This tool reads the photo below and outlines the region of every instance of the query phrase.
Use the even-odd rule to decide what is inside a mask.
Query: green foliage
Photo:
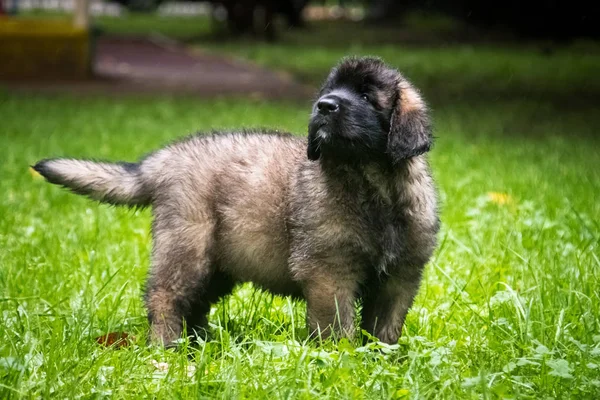
[[[404,337],[394,346],[348,342],[317,344],[305,342],[304,303],[273,296],[246,284],[211,311],[212,340],[179,352],[144,346],[147,325],[141,296],[148,267],[150,212],[128,210],[96,204],[47,184],[27,171],[28,165],[43,157],[64,156],[133,160],[175,138],[201,129],[268,126],[304,135],[310,104],[239,99],[204,100],[166,97],[90,98],[0,95],[0,375],[0,398],[379,398],[571,398],[592,399],[600,397],[600,233],[600,139],[597,134],[600,116],[588,102],[576,100],[581,88],[594,92],[596,56],[570,57],[567,49],[547,64],[545,56],[517,49],[411,50],[391,47],[364,47],[365,52],[386,56],[425,84],[425,95],[433,104],[437,143],[431,154],[432,167],[439,186],[443,227],[438,250],[428,267],[420,293],[407,320]],[[230,46],[229,51],[320,78],[337,58],[354,50],[328,50],[254,44],[246,48]],[[122,330],[135,335],[134,345],[118,350],[97,345],[95,336]],[[520,85],[534,86],[536,97],[523,96]],[[475,89],[489,83],[485,97]],[[445,85],[454,87],[452,96],[444,95]]]

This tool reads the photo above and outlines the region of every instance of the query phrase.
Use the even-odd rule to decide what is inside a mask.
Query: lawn
[[[160,96],[143,98],[28,96],[0,92],[0,354],[0,398],[352,398],[600,398],[600,388],[600,149],[597,70],[599,55],[573,46],[548,56],[519,47],[458,44],[437,49],[409,46],[364,44],[326,48],[291,41],[286,45],[211,43],[210,51],[226,52],[297,73],[312,83],[320,80],[340,54],[359,52],[381,55],[412,77],[432,105],[437,143],[430,156],[442,203],[440,245],[427,269],[423,284],[397,346],[372,344],[364,347],[352,342],[316,344],[306,342],[303,304],[244,286],[210,312],[215,339],[185,353],[144,346],[147,325],[141,295],[148,267],[150,213],[99,205],[48,184],[28,171],[28,166],[44,156],[69,156],[132,160],[177,137],[202,129],[265,126],[305,134],[309,103],[234,99],[205,100]],[[115,330],[134,334],[133,346],[117,349],[97,345],[95,337]]]

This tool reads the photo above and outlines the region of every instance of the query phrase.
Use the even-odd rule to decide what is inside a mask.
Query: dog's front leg
[[[343,337],[350,337],[354,336],[355,304],[358,283],[352,276],[319,272],[302,282],[303,291],[307,304],[307,323],[310,336],[315,337],[328,338],[333,335],[334,340]]]
[[[381,284],[379,290],[372,291],[369,295],[364,298],[363,306],[361,327],[380,341],[385,343],[392,344],[396,343],[401,335],[406,316],[409,309],[412,305],[419,288],[420,278],[410,279],[403,279],[396,277],[391,277]]]

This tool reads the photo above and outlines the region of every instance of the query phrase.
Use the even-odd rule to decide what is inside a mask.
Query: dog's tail
[[[149,186],[144,181],[139,163],[111,163],[72,159],[59,158],[43,160],[31,167],[42,175],[48,182],[65,187],[78,194],[85,195],[95,200],[115,205],[146,206],[150,204],[152,196]]]

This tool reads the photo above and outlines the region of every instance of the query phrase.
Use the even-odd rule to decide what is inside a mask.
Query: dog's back
[[[50,181],[97,200],[117,205],[152,206],[155,217],[154,233],[169,241],[173,238],[188,243],[189,248],[197,249],[197,242],[202,242],[204,237],[214,237],[210,244],[214,262],[226,273],[230,270],[236,281],[252,281],[264,285],[275,292],[288,293],[297,291],[286,268],[289,246],[286,230],[287,192],[292,174],[306,157],[304,140],[271,132],[241,132],[206,136],[196,135],[174,143],[147,156],[138,163],[113,163],[71,159],[54,159],[41,161],[33,167]]]
[[[277,180],[285,179],[291,165],[305,153],[304,144],[300,139],[274,132],[262,131],[190,136],[163,148],[149,155],[137,163],[123,162],[110,162],[91,160],[66,158],[44,159],[32,167],[51,183],[63,186],[78,194],[85,195],[95,200],[115,205],[148,206],[163,201],[193,200],[199,196],[211,195],[201,189],[208,186],[213,193],[216,181],[220,182],[227,176],[245,185],[250,189],[260,183],[264,173]],[[164,194],[168,199],[162,198]]]
[[[288,209],[288,190],[293,175],[301,162],[307,162],[305,154],[306,142],[298,138],[269,134],[230,134],[196,138],[165,149],[165,154],[156,154],[168,166],[161,168],[167,171],[177,171],[176,176],[163,178],[161,185],[169,185],[170,190],[160,190],[154,203],[157,219],[170,218],[164,215],[185,213],[182,217],[196,222],[196,226],[206,226],[214,231],[215,260],[220,270],[234,277],[236,281],[252,281],[277,293],[289,294],[297,291],[287,268],[289,246],[286,225]],[[147,163],[151,164],[155,161],[150,159]]]

